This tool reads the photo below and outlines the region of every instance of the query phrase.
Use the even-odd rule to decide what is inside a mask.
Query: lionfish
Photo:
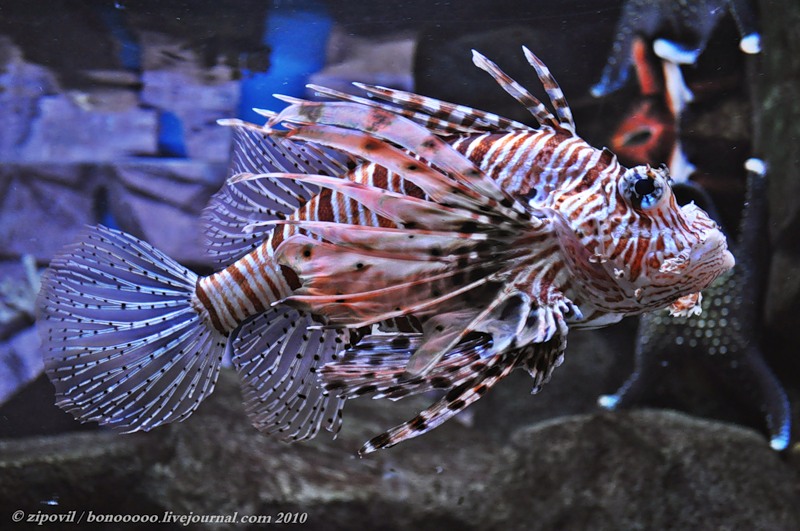
[[[256,427],[290,441],[311,438],[323,426],[336,435],[345,399],[363,395],[396,399],[437,389],[444,395],[414,418],[368,441],[359,452],[364,454],[425,433],[466,408],[517,367],[529,372],[537,391],[563,359],[568,329],[602,327],[628,316],[665,307],[682,316],[698,310],[699,291],[734,264],[723,234],[698,206],[677,206],[666,169],[640,166],[625,170],[608,149],[595,149],[576,135],[572,114],[556,81],[539,58],[523,48],[551,100],[555,113],[486,58],[473,50],[473,62],[533,114],[537,128],[493,114],[397,90],[357,84],[371,99],[314,86],[309,88],[338,101],[312,102],[283,97],[290,105],[279,113],[260,111],[269,118],[264,127],[230,119],[221,122],[236,129],[231,177],[205,210],[209,250],[225,267],[203,279],[134,236],[100,226],[87,230],[80,240],[55,257],[45,275],[38,305],[47,372],[57,391],[58,404],[78,418],[129,431],[144,430],[187,418],[212,390],[227,348],[241,380],[247,413]]]

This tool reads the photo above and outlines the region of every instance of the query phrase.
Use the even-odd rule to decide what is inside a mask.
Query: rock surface
[[[75,509],[114,514],[204,514],[275,515],[286,511],[308,513],[304,529],[521,529],[797,529],[800,523],[798,472],[769,449],[762,437],[746,429],[696,419],[670,412],[598,413],[563,418],[523,428],[502,444],[491,441],[482,427],[467,428],[452,421],[428,435],[359,460],[353,452],[369,436],[407,414],[419,401],[396,404],[365,400],[353,401],[346,409],[344,430],[334,442],[324,435],[313,441],[288,446],[254,432],[243,414],[234,373],[224,371],[215,394],[189,421],[145,434],[121,435],[99,432],[0,442],[0,511],[61,512]],[[55,499],[57,506],[41,505]]]
[[[774,347],[781,353],[774,358],[782,360],[783,367],[793,367],[795,376],[800,374],[800,362],[796,356],[797,332],[800,327],[800,225],[800,203],[796,200],[800,195],[800,146],[797,141],[800,136],[800,89],[794,81],[800,74],[800,36],[793,29],[800,21],[800,5],[790,1],[777,3],[761,1],[764,52],[761,64],[764,75],[757,77],[761,104],[757,148],[763,154],[768,166],[770,209],[770,242],[773,247],[773,258],[767,291],[766,322]]]

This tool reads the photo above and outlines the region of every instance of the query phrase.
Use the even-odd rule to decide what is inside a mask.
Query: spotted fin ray
[[[443,140],[414,122],[396,114],[380,109],[369,108],[348,102],[317,103],[301,102],[289,106],[269,122],[270,127],[282,122],[287,122],[303,125],[319,124],[365,132],[374,138],[391,142],[425,160],[430,165],[434,164],[443,170],[449,177],[486,198],[508,207],[515,205],[519,212],[524,212],[524,208],[505,192],[492,180]],[[300,135],[305,128],[299,128],[288,132],[282,136],[292,137]],[[313,141],[322,143],[331,138],[331,135],[315,136]]]
[[[321,365],[337,360],[347,343],[347,331],[331,329],[312,329],[314,322],[309,314],[283,306],[277,306],[244,324],[233,342],[233,363],[242,381],[245,409],[253,425],[263,432],[276,434],[288,442],[313,438],[322,425],[335,435],[341,426],[344,399],[332,395],[318,384],[316,374]]]
[[[238,182],[229,180],[212,198],[203,214],[207,251],[222,265],[229,265],[265,240],[272,228],[263,226],[263,222],[284,218],[303,205],[319,191],[314,185],[297,181],[262,179],[257,181]],[[224,120],[223,124],[232,127],[234,131],[234,148],[231,158],[230,175],[277,172],[304,172],[327,175],[338,175],[346,170],[350,158],[319,146],[285,139],[279,140],[269,135],[262,127],[237,120]]]
[[[391,447],[401,442],[424,434],[440,425],[478,400],[492,387],[511,372],[516,366],[514,359],[507,353],[492,356],[472,363],[471,370],[473,377],[454,387],[443,397],[428,408],[416,415],[413,419],[388,430],[366,442],[358,452],[362,456],[380,449]]]
[[[225,336],[205,326],[194,306],[193,297],[197,276],[144,242],[125,233],[99,226],[85,231],[79,243],[69,246],[53,259],[42,280],[43,287],[37,300],[38,324],[42,338],[46,371],[56,389],[57,404],[83,422],[91,421],[127,431],[146,430],[188,417],[213,390],[226,344]]]
[[[550,340],[499,353],[493,353],[491,336],[484,334],[474,334],[465,339],[443,357],[427,375],[409,377],[405,369],[410,357],[422,340],[422,334],[398,334],[365,336],[359,343],[347,350],[341,359],[325,365],[319,373],[324,387],[331,392],[347,398],[366,396],[396,400],[408,396],[438,389],[448,389],[446,395],[414,418],[370,440],[359,451],[360,456],[382,448],[387,448],[431,430],[479,399],[496,383],[514,369],[520,368],[529,373],[534,380],[533,393],[538,392],[542,385],[548,381],[554,369],[562,363],[566,340],[564,335],[555,335]]]
[[[529,62],[536,70],[540,80],[543,84],[547,93],[555,107],[558,115],[558,119],[552,114],[542,102],[521,85],[510,77],[493,62],[475,50],[473,50],[473,63],[479,68],[489,73],[502,88],[528,110],[540,125],[559,130],[564,130],[574,133],[574,125],[571,112],[560,88],[544,64],[533,54],[527,48],[523,47],[524,52]]]
[[[386,110],[411,119],[438,135],[445,135],[481,132],[494,132],[532,129],[525,124],[491,113],[400,90],[379,86],[360,83],[353,84],[376,98],[394,105],[345,93],[316,85],[308,85],[308,88],[321,95],[343,101],[348,101]]]
[[[423,340],[422,333],[397,333],[366,336],[345,352],[342,359],[326,364],[319,373],[325,389],[342,397],[351,398],[369,394],[373,398],[388,398],[394,400],[436,389],[449,389],[474,376],[472,364],[487,355],[487,349],[491,344],[491,338],[485,335],[476,335],[464,341],[446,354],[430,373],[423,376],[408,377],[406,367],[411,356]]]

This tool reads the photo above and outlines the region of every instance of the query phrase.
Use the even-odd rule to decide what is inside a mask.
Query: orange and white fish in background
[[[734,264],[724,236],[701,208],[676,205],[666,170],[647,166],[622,168],[611,151],[592,148],[576,134],[570,110],[557,83],[541,61],[524,48],[552,103],[555,114],[486,58],[474,51],[473,61],[530,111],[540,125],[536,128],[481,111],[391,89],[358,85],[374,98],[362,98],[314,86],[319,93],[342,101],[320,103],[296,100],[262,126],[227,119],[237,132],[231,177],[206,211],[208,249],[226,267],[202,279],[136,237],[98,225],[52,260],[37,304],[47,372],[57,390],[58,404],[78,418],[134,432],[185,419],[212,390],[226,348],[241,379],[248,414],[257,428],[291,441],[313,437],[322,425],[336,434],[345,399],[363,395],[397,398],[439,388],[447,393],[411,420],[367,442],[362,454],[428,432],[472,403],[516,367],[530,372],[537,390],[562,361],[569,328],[601,327],[631,315],[666,307],[684,315],[697,311],[698,292]]]

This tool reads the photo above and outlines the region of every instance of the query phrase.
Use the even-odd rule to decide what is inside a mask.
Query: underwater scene
[[[152,0],[0,0],[0,528],[249,529],[277,526],[317,530],[451,530],[800,529],[800,356],[800,4],[795,0],[477,0],[376,2],[307,0],[156,1]]]

